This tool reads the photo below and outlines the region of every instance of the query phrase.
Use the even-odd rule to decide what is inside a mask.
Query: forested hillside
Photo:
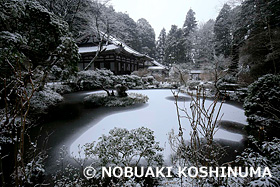
[[[250,79],[249,83],[265,73],[279,73],[279,46],[279,19],[280,4],[278,0],[262,1],[257,1],[247,0],[237,6],[232,7],[228,4],[224,4],[215,20],[211,19],[204,23],[199,23],[196,19],[195,13],[192,9],[186,10],[186,17],[184,22],[181,26],[173,25],[169,31],[163,28],[156,41],[154,30],[147,20],[141,18],[136,23],[128,14],[115,11],[108,1],[103,2],[87,0],[58,0],[54,1],[40,0],[38,1],[50,11],[53,12],[67,22],[74,37],[77,40],[85,35],[99,30],[113,36],[118,38],[134,49],[155,58],[160,62],[166,65],[186,63],[190,69],[212,69],[215,67],[214,56],[222,58],[224,62],[220,68],[225,69],[229,68],[230,73],[235,76],[240,76],[241,79]]]
[[[120,12],[116,12],[113,7],[109,5],[109,1],[102,2],[97,1],[85,0],[58,0],[54,1],[44,0],[39,0],[40,3],[46,7],[49,11],[53,12],[60,17],[66,21],[69,25],[70,30],[73,34],[75,39],[77,40],[87,34],[94,33],[99,30],[109,35],[116,37],[134,49],[142,53],[147,54],[152,57],[156,56],[155,55],[155,34],[154,30],[147,20],[143,18],[139,19],[137,22],[130,18],[128,14]]]
[[[205,23],[198,24],[195,17],[195,13],[191,8],[187,13],[185,21],[182,27],[173,25],[168,33],[163,29],[158,37],[157,46],[157,59],[165,64],[182,63],[187,63],[190,68],[208,68],[213,69],[215,64],[214,57],[219,56],[224,59],[223,69],[229,68],[229,73],[242,79],[246,79],[250,82],[267,73],[277,74],[280,70],[279,56],[280,48],[280,37],[279,33],[280,15],[280,0],[260,1],[246,0],[240,5],[231,8],[228,4],[224,4],[217,17],[216,20],[210,20]]]

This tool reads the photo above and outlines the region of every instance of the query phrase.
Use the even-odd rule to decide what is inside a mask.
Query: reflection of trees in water
[[[180,102],[184,102],[192,100],[190,99],[192,98],[185,96],[178,96],[178,98],[176,100]],[[175,101],[174,97],[173,96],[169,96],[167,97],[166,98],[166,99],[171,101]]]

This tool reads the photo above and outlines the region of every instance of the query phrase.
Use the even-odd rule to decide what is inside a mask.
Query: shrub
[[[77,85],[80,89],[85,90],[105,88],[106,89],[112,88],[115,86],[113,85],[121,84],[129,88],[142,87],[144,84],[141,78],[135,75],[115,75],[109,70],[103,70],[95,69],[97,70],[92,70],[82,71],[78,73],[77,78]]]
[[[51,89],[51,90],[60,94],[72,93],[71,92],[73,91],[71,87],[69,85],[57,84],[50,84],[52,85],[47,85],[47,88]]]
[[[71,160],[67,159],[68,152],[66,147],[61,148],[60,157],[58,161],[59,166],[56,174],[53,175],[54,186],[158,186],[159,180],[150,176],[146,177],[106,177],[102,177],[101,167],[123,167],[127,166],[132,167],[152,167],[161,166],[163,163],[163,156],[161,153],[163,149],[155,139],[154,132],[148,128],[140,127],[140,128],[129,130],[121,128],[115,128],[110,130],[108,135],[102,135],[99,139],[97,143],[93,142],[85,145],[79,148],[80,152],[84,151],[87,158],[83,159],[79,156],[73,158],[74,162],[71,162]],[[95,177],[89,180],[82,176],[81,172],[78,170],[83,170],[88,163],[97,170]]]
[[[187,84],[187,87],[188,85],[189,89],[194,90],[196,90],[198,85],[201,83],[198,81],[189,81]]]
[[[279,133],[280,127],[280,110],[279,112],[280,104],[280,75],[273,75],[269,74],[260,78],[248,87],[248,95],[245,99],[244,105],[245,113],[246,117],[247,115],[247,120],[249,124],[248,129],[250,134],[254,135],[257,139],[262,140],[269,137],[280,137]]]
[[[150,167],[160,167],[163,163],[163,155],[160,153],[164,150],[159,146],[159,142],[155,141],[154,132],[148,128],[142,127],[135,129],[129,130],[122,128],[115,128],[109,131],[109,135],[102,135],[97,143],[93,142],[85,145],[85,151],[86,155],[90,158],[97,159],[100,166],[108,166],[112,167],[116,166],[121,167],[143,167],[141,166]],[[135,177],[127,178],[123,177],[119,178],[111,178],[96,176],[97,180],[105,186],[109,186],[108,181],[114,182],[111,186],[157,186],[157,179],[150,176],[146,177]]]
[[[112,87],[114,83],[113,79],[114,75],[110,70],[102,70],[96,69],[95,71],[91,70],[83,71],[79,72],[77,78],[77,84],[80,89],[85,90],[95,89],[102,88],[110,88]]]
[[[265,186],[280,186],[280,172],[279,168],[280,164],[280,139],[276,138],[269,142],[265,141],[260,145],[249,135],[249,140],[253,148],[246,148],[241,155],[236,157],[235,163],[242,166],[247,167],[252,167],[256,168],[258,167],[262,168],[269,167],[272,177],[267,177],[269,176],[263,177],[254,176],[252,177],[248,176],[244,178],[242,177],[233,177],[229,178],[229,186],[235,186],[236,184],[240,184],[240,186],[250,186],[254,187]]]
[[[103,135],[99,138],[99,142],[95,145],[95,142],[84,145],[86,146],[85,152],[87,156],[97,156],[100,160],[103,166],[111,165],[122,166],[138,166],[141,162],[145,163],[149,166],[154,166],[161,165],[163,162],[162,154],[158,154],[164,149],[159,146],[159,142],[155,142],[154,132],[148,128],[142,127],[135,129],[130,130],[119,128],[115,128],[109,131],[109,135]]]
[[[132,88],[139,87],[143,86],[144,84],[142,80],[139,76],[133,75],[119,75],[112,77],[115,85],[116,84],[121,84],[127,86],[128,88]]]
[[[42,91],[35,92],[34,95],[31,100],[30,105],[30,113],[33,117],[33,115],[42,114],[47,114],[50,108],[56,105],[60,102],[63,101],[63,97],[59,94],[49,89],[46,89]]]
[[[135,93],[129,93],[127,97],[120,97],[112,96],[108,96],[104,93],[95,93],[85,97],[84,101],[87,106],[94,107],[98,106],[117,107],[121,107],[130,106],[136,104],[145,103],[148,101],[148,97],[144,95]]]

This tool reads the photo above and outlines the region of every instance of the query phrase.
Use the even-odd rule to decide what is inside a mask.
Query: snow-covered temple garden
[[[0,7],[0,186],[6,187],[15,186],[172,186],[263,186],[276,187],[280,186],[280,67],[279,42],[280,0],[256,1],[227,1],[223,4],[216,18],[197,24],[195,11],[191,8],[186,13],[186,18],[182,28],[173,24],[167,33],[164,27],[158,34],[144,17],[135,22],[127,13],[117,12],[109,1],[89,0],[1,0]]]

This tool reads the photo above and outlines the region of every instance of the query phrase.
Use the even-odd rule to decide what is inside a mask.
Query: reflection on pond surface
[[[192,99],[188,96],[178,96],[177,99],[178,102],[186,102],[191,100]],[[175,100],[174,96],[167,96],[166,99],[171,101],[175,101]]]

